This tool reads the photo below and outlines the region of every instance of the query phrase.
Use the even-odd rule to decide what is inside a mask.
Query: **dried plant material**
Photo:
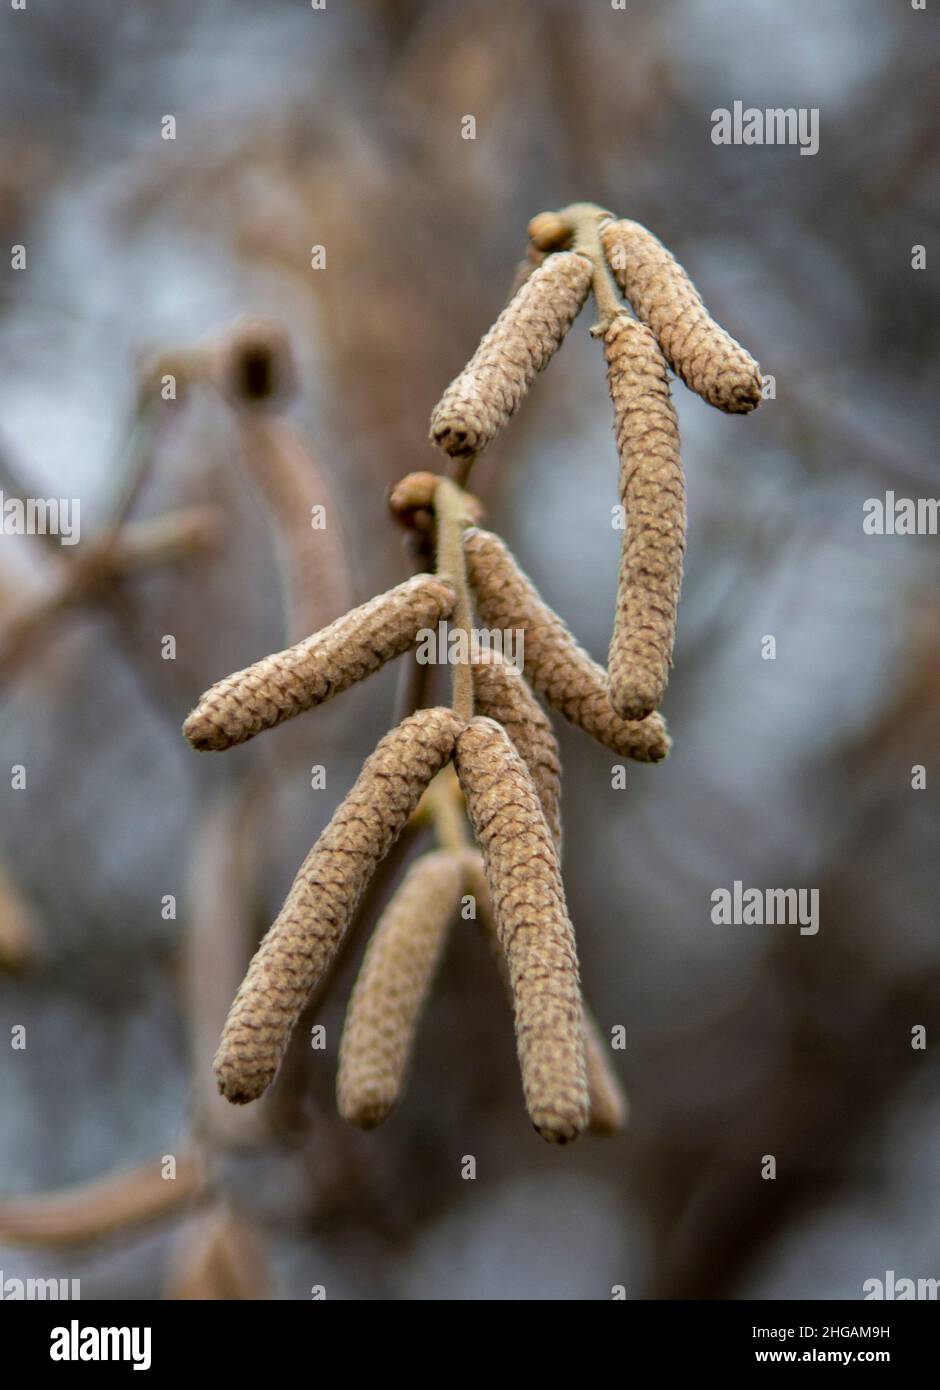
[[[415,713],[385,736],[365,763],[360,776],[303,863],[278,917],[256,953],[229,1013],[214,1066],[221,1094],[236,1104],[258,1098],[274,1079],[292,1030],[312,990],[328,970],[366,884],[403,829],[432,778],[450,758],[462,722],[447,708],[430,708]]]
[[[508,422],[537,375],[547,366],[585,301],[591,282],[593,265],[588,258],[568,251],[551,256],[527,279],[483,339],[469,363],[447,389],[431,416],[431,440],[452,457],[469,457],[484,449]]]
[[[751,355],[711,318],[689,276],[662,243],[642,225],[628,220],[608,222],[601,230],[602,245],[619,285],[641,321],[652,330],[671,368],[682,378],[686,385],[710,404],[728,413],[747,413],[760,404],[762,387],[760,368]]]
[[[191,1058],[191,1104],[194,1130],[220,1146],[251,1144],[268,1134],[269,1121],[266,1102],[248,1109],[231,1106],[219,1095],[211,1066],[227,1013],[258,940],[260,828],[269,805],[257,773],[224,791],[202,816],[192,841],[183,944],[184,998]]]
[[[674,644],[686,531],[684,479],[680,460],[678,425],[670,397],[665,363],[651,330],[624,314],[614,319],[604,339],[620,466],[620,496],[625,515],[614,628],[608,659],[609,692],[615,710],[626,720],[642,720],[660,705],[666,687]]]
[[[193,747],[202,751],[227,749],[328,700],[369,675],[413,645],[418,631],[450,616],[456,597],[452,586],[434,575],[420,574],[355,609],[306,640],[282,652],[273,654],[215,684],[203,697],[184,723],[183,733]]]
[[[253,315],[239,320],[214,339],[205,349],[207,364],[205,375],[228,401],[237,407],[281,404],[296,393],[298,378],[296,362],[288,333],[278,322],[265,316]]]
[[[290,640],[300,640],[347,610],[353,598],[345,542],[336,505],[323,470],[319,468],[298,432],[286,421],[269,413],[241,410],[237,418],[241,462],[258,486],[265,500],[273,526],[284,593]]]
[[[389,492],[389,508],[395,519],[405,526],[427,533],[433,529],[436,490],[442,479],[440,474],[423,471],[407,474]],[[483,510],[479,500],[470,493],[463,492],[464,503],[475,525],[482,520]]]
[[[164,1177],[164,1160],[160,1159],[65,1191],[0,1200],[0,1243],[34,1246],[72,1246],[88,1244],[126,1229],[146,1224],[177,1212],[201,1199],[207,1190],[207,1175],[202,1161],[194,1153],[177,1156],[174,1177]]]
[[[493,533],[478,528],[465,532],[465,550],[469,580],[474,592],[477,609],[485,626],[505,631],[524,630],[524,670],[535,689],[567,720],[619,755],[639,761],[656,762],[666,757],[671,746],[663,719],[656,713],[639,722],[623,720],[613,708],[608,690],[606,671],[581,648],[559,616],[546,605],[527,576],[522,572],[505,543]]]
[[[205,1301],[267,1300],[271,1295],[267,1265],[260,1233],[255,1226],[225,1203],[220,1202],[204,1215],[186,1235],[175,1259],[165,1295],[166,1300]]]
[[[589,1111],[576,946],[565,903],[557,857],[532,779],[505,731],[492,720],[476,716],[457,738],[455,763],[474,831],[482,850],[500,944],[506,957],[513,1000],[517,1046],[528,1112],[538,1132],[550,1142],[567,1142],[577,1137],[587,1126]]]
[[[612,1066],[601,1034],[587,1004],[582,1001],[582,1018],[584,1034],[584,1050],[590,1113],[588,1132],[598,1136],[610,1136],[620,1131],[625,1125],[629,1112],[629,1104]],[[474,898],[476,906],[476,920],[493,958],[510,1002],[512,998],[508,967],[499,939],[482,856],[475,850],[464,850],[458,857],[464,877],[464,891]]]
[[[529,688],[521,672],[496,652],[483,653],[473,666],[476,711],[481,715],[496,720],[504,728],[527,768],[535,786],[556,850],[560,855],[562,834],[560,813],[561,767],[558,746],[550,721]]]
[[[371,1129],[385,1119],[400,1096],[421,1012],[442,953],[449,927],[459,905],[463,877],[459,861],[448,851],[435,851],[417,858],[383,913],[370,941],[348,1006],[340,1049],[337,1089],[339,1111],[347,1121]]]
[[[0,860],[0,971],[16,972],[28,967],[36,958],[39,935],[32,912],[2,860]]]

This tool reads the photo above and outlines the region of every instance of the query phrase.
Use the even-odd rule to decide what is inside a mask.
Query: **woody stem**
[[[463,720],[472,719],[474,710],[471,646],[472,609],[467,579],[463,542],[463,533],[472,520],[463,490],[450,479],[441,478],[435,493],[435,510],[437,525],[437,573],[454,585],[457,597],[450,621],[451,630],[463,635],[457,643],[457,658],[453,665],[452,704],[455,713]]]

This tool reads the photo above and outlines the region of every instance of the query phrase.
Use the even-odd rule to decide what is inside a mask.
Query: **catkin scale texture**
[[[556,849],[560,854],[562,833],[560,813],[561,765],[558,747],[550,721],[517,668],[496,653],[486,653],[473,666],[475,707],[477,713],[495,720],[505,729],[531,776]]]
[[[487,627],[506,631],[523,629],[524,672],[536,690],[571,723],[620,756],[651,763],[666,758],[671,745],[661,715],[653,714],[641,722],[622,719],[611,703],[605,670],[581,648],[563,621],[546,605],[501,538],[481,528],[471,528],[464,534],[467,571],[480,618]]]
[[[537,1131],[550,1142],[567,1142],[577,1137],[588,1124],[589,1112],[577,954],[554,846],[532,779],[505,731],[492,720],[475,716],[458,737],[454,761],[467,802],[468,813],[482,851],[500,944],[506,959],[513,1002],[517,1046],[528,1112]]]
[[[510,419],[537,375],[545,369],[584,303],[591,285],[593,266],[589,258],[575,252],[561,252],[550,256],[526,278],[482,341],[468,364],[447,388],[431,416],[430,440],[453,457],[469,457],[479,452],[490,443]]]
[[[601,230],[602,245],[619,286],[639,317],[654,333],[669,364],[686,385],[713,406],[730,413],[747,413],[760,404],[762,383],[759,366],[746,350],[711,318],[688,274],[658,239],[643,226],[630,220],[608,222]]]
[[[410,716],[383,738],[365,764],[355,784],[302,864],[279,914],[256,953],[231,1008],[215,1060],[216,1076],[221,1093],[234,1103],[245,1103],[260,1096],[275,1076],[294,1025],[311,992],[328,969],[368,881],[401,832],[433,776],[450,759],[462,722],[447,708],[429,708]]]
[[[624,313],[614,320],[604,339],[620,466],[620,496],[626,519],[622,542],[614,630],[608,657],[609,688],[614,709],[625,719],[642,720],[659,706],[667,684],[675,634],[686,530],[684,479],[680,460],[678,426],[670,395],[664,360],[651,331]]]
[[[447,850],[424,854],[414,862],[376,925],[349,1002],[340,1048],[337,1090],[339,1112],[347,1121],[369,1129],[384,1120],[400,1096],[419,1018],[445,944],[448,929],[459,904],[463,876],[459,861]]]
[[[183,734],[195,749],[218,751],[243,742],[335,696],[411,647],[420,628],[432,627],[452,613],[456,594],[451,584],[430,574],[420,574],[358,607],[304,641],[223,679],[208,690],[184,723]]]

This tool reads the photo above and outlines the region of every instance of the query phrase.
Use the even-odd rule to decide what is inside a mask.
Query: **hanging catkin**
[[[609,387],[615,415],[615,431],[620,460],[620,498],[625,513],[614,629],[607,662],[611,701],[617,713],[627,720],[642,720],[659,706],[667,683],[674,641],[685,541],[685,495],[676,416],[671,402],[665,363],[651,330],[624,313],[615,317],[604,338]]]
[[[481,653],[473,667],[476,712],[498,722],[505,729],[531,776],[557,851],[561,849],[561,821],[560,816],[561,766],[557,742],[549,720],[517,668],[496,652]]]
[[[523,283],[480,344],[467,366],[450,384],[432,414],[430,434],[433,443],[454,457],[472,456],[485,448],[508,422],[537,375],[547,366],[585,301],[591,283],[593,267],[589,258],[573,252],[562,252],[549,257]]]
[[[415,861],[383,913],[372,935],[348,1006],[340,1048],[337,1089],[339,1111],[347,1121],[370,1129],[384,1120],[399,1098],[412,1048],[417,1024],[446,941],[447,931],[459,905],[463,876],[459,862],[450,852],[441,850],[424,854]]]
[[[624,1127],[629,1110],[627,1099],[611,1064],[608,1052],[589,1007],[582,1000],[582,1019],[584,1034],[584,1050],[590,1114],[588,1129],[591,1134],[610,1136]],[[475,899],[476,920],[491,952],[504,986],[511,1001],[512,995],[506,958],[499,941],[482,857],[477,850],[465,850],[459,857],[464,876],[464,891]]]
[[[546,605],[527,576],[522,572],[505,543],[493,533],[474,527],[465,533],[465,550],[469,582],[473,588],[480,617],[485,626],[505,631],[523,630],[524,670],[533,687],[567,720],[619,755],[639,761],[656,762],[668,755],[670,743],[663,720],[657,713],[640,722],[623,720],[615,711],[610,701],[605,670],[580,647],[562,620]]]
[[[337,508],[326,477],[293,425],[267,411],[243,409],[237,412],[240,462],[254,480],[266,501],[276,542],[291,641],[301,640],[347,609],[351,601],[349,570]],[[323,507],[323,526],[314,527],[314,507]]]
[[[759,366],[747,351],[710,317],[696,288],[681,265],[652,233],[636,222],[625,220],[608,222],[600,231],[603,248],[619,285],[641,321],[653,331],[670,366],[688,386],[711,405],[730,413],[747,413],[760,404],[762,383]]]
[[[403,829],[430,780],[450,758],[461,723],[448,708],[428,708],[408,717],[380,741],[351,789],[303,863],[280,912],[255,955],[230,1010],[215,1061],[216,1077],[222,1094],[237,1104],[259,1097],[274,1078],[292,1030],[309,995],[329,967],[366,884]]]
[[[556,853],[531,777],[505,731],[491,719],[475,717],[457,738],[455,762],[473,828],[482,849],[500,943],[506,957],[513,1000],[516,1038],[527,1108],[535,1128],[549,1141],[566,1143],[585,1129],[589,1115],[577,956],[573,930],[568,917]]]
[[[366,677],[411,646],[419,629],[434,626],[452,612],[456,594],[448,583],[430,574],[420,574],[358,607],[304,641],[223,679],[206,692],[184,723],[183,733],[193,747],[199,750],[222,750],[247,740],[327,700]]]

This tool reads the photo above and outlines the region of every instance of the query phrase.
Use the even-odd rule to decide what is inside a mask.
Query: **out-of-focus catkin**
[[[761,403],[762,382],[759,366],[746,350],[711,318],[688,274],[658,239],[643,226],[630,220],[607,222],[601,229],[601,242],[618,284],[640,319],[653,331],[670,366],[691,389],[712,405],[729,413],[748,413]]]
[[[330,966],[366,884],[403,829],[431,779],[450,758],[462,724],[449,708],[428,708],[413,714],[385,736],[365,763],[356,782],[303,863],[280,912],[257,951],[230,1010],[215,1061],[216,1077],[222,1094],[237,1104],[257,1099],[274,1079],[292,1030],[309,995]]]
[[[556,848],[560,854],[562,833],[560,816],[561,764],[557,742],[549,720],[517,667],[495,652],[480,653],[473,667],[476,712],[502,724],[530,773]]]
[[[620,756],[651,763],[666,758],[671,744],[662,717],[655,713],[640,722],[621,719],[611,703],[605,670],[582,649],[560,617],[544,602],[501,538],[481,528],[471,528],[464,534],[467,570],[480,618],[487,627],[507,631],[523,630],[524,671],[536,690],[571,723]]]
[[[285,651],[265,657],[250,667],[226,677],[208,690],[183,724],[184,735],[195,749],[218,751],[243,742],[339,694],[412,646],[420,628],[433,627],[452,613],[456,593],[448,582],[429,574],[419,574],[348,613],[317,633]]]
[[[487,446],[511,418],[534,379],[547,366],[584,303],[591,284],[593,266],[588,257],[572,252],[561,252],[548,257],[522,284],[482,341],[468,364],[449,386],[431,416],[431,441],[451,456],[470,457]]]
[[[567,912],[557,857],[532,779],[504,729],[488,718],[474,717],[457,739],[455,762],[467,803],[468,813],[483,854],[500,944],[506,957],[513,1000],[517,1046],[528,1112],[538,1132],[550,1142],[566,1142],[577,1137],[587,1125],[589,1112],[578,966],[574,934]]]
[[[369,1129],[384,1120],[400,1096],[419,1018],[445,944],[448,929],[458,907],[463,877],[460,864],[453,854],[442,850],[424,854],[415,861],[376,925],[349,1002],[340,1048],[337,1089],[339,1111],[347,1121]]]
[[[615,317],[604,338],[609,387],[615,415],[615,431],[620,460],[620,498],[625,514],[614,628],[607,664],[611,701],[618,714],[628,720],[643,720],[662,702],[671,663],[681,582],[686,529],[684,480],[680,458],[678,426],[669,391],[665,362],[651,330],[624,313]]]
[[[326,476],[292,424],[266,411],[242,409],[237,415],[241,464],[255,481],[267,505],[275,538],[284,591],[290,641],[301,640],[347,609],[351,600],[351,585],[338,509]],[[323,524],[315,527],[315,507],[323,508]]]

